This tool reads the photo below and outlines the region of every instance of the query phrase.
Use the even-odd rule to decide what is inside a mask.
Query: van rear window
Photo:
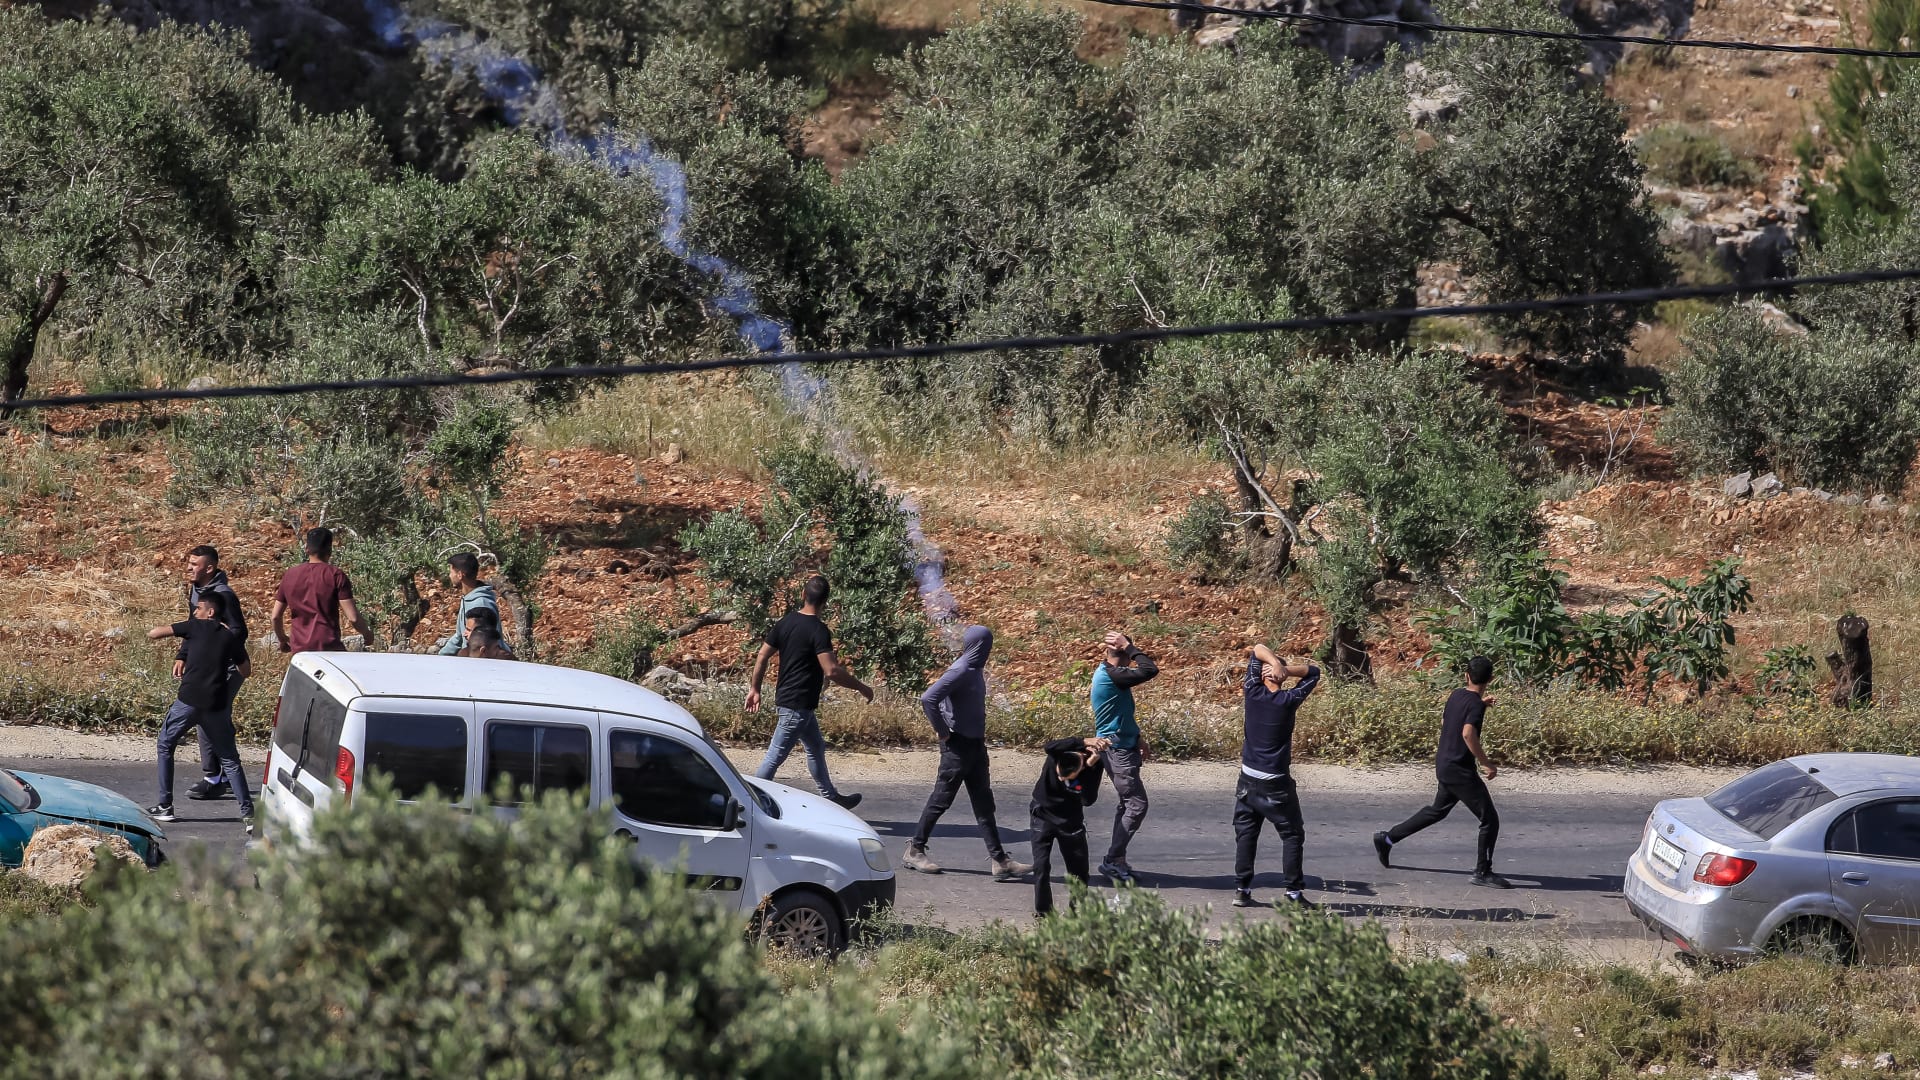
[[[378,771],[389,777],[400,799],[417,800],[432,786],[448,802],[460,802],[465,796],[468,753],[468,733],[466,720],[460,716],[399,713],[367,713],[366,718],[365,750],[367,771]]]
[[[1801,817],[1836,798],[1836,794],[1790,761],[1781,761],[1758,769],[1722,787],[1706,797],[1706,802],[1716,811],[1757,836],[1769,840]]]
[[[346,704],[338,701],[310,675],[297,667],[289,667],[282,688],[273,742],[279,757],[298,764],[300,771],[330,777],[335,773],[340,739],[347,712]]]

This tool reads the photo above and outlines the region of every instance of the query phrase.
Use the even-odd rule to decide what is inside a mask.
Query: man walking
[[[776,685],[777,726],[765,757],[755,774],[758,779],[772,779],[798,742],[804,747],[809,771],[820,795],[849,810],[861,801],[861,794],[841,794],[830,779],[825,754],[826,748],[817,717],[817,707],[827,679],[859,693],[871,703],[874,691],[840,663],[833,647],[831,633],[820,616],[831,595],[828,579],[815,573],[803,585],[801,608],[790,611],[767,632],[753,667],[745,708],[750,712],[758,711],[761,699],[761,686],[770,661],[777,654],[780,662]]]
[[[480,580],[478,557],[471,552],[455,552],[448,559],[450,585],[462,595],[453,633],[442,641],[438,650],[438,655],[457,655],[467,645],[470,612],[481,609],[490,610],[498,620],[498,602],[493,588]]]
[[[1486,785],[1473,768],[1477,762],[1487,781],[1496,778],[1497,769],[1484,750],[1482,740],[1485,709],[1496,702],[1484,692],[1492,676],[1492,662],[1485,656],[1475,656],[1466,664],[1466,687],[1454,690],[1446,703],[1436,757],[1437,793],[1433,802],[1390,830],[1374,834],[1374,845],[1382,867],[1390,866],[1390,852],[1397,843],[1445,818],[1457,803],[1463,803],[1479,820],[1477,861],[1471,884],[1498,889],[1510,889],[1512,884],[1492,871],[1492,859],[1500,822]]]
[[[1035,914],[1045,916],[1053,910],[1050,876],[1053,846],[1058,843],[1067,878],[1086,883],[1089,852],[1083,811],[1096,801],[1100,784],[1103,754],[1111,751],[1107,739],[1073,737],[1047,742],[1042,772],[1033,792],[1030,823],[1035,883]]]
[[[1321,671],[1310,663],[1286,663],[1262,643],[1250,653],[1243,685],[1244,715],[1243,744],[1233,823],[1236,837],[1236,907],[1258,906],[1251,891],[1258,840],[1263,823],[1271,822],[1282,840],[1283,894],[1288,901],[1306,907],[1314,906],[1304,898],[1303,856],[1304,828],[1294,780],[1290,775],[1291,743],[1298,709],[1317,687]],[[1286,677],[1298,680],[1291,689],[1281,689]]]
[[[1032,870],[1031,866],[1013,861],[1003,849],[998,831],[985,737],[986,684],[984,670],[992,648],[993,632],[983,625],[969,625],[964,632],[961,656],[920,696],[921,707],[940,741],[939,767],[934,786],[902,862],[907,868],[930,875],[943,872],[925,850],[935,824],[952,804],[960,787],[964,784],[990,858],[990,869],[994,882],[1014,881]]]
[[[372,648],[372,637],[356,605],[348,576],[330,563],[334,534],[327,528],[314,528],[305,535],[306,561],[286,571],[277,590],[270,617],[274,634],[284,652],[344,651],[340,629],[343,616],[361,637],[364,648]],[[286,628],[287,615],[292,614],[291,635]]]
[[[248,834],[253,830],[253,804],[238,754],[230,711],[231,695],[227,686],[229,670],[236,670],[243,679],[251,672],[244,645],[233,631],[218,620],[220,605],[210,594],[199,598],[188,621],[150,629],[148,639],[182,638],[186,653],[176,700],[166,715],[157,741],[159,801],[146,812],[157,822],[176,821],[172,803],[174,751],[188,728],[195,727],[212,742],[224,776],[238,802],[241,820]]]
[[[1090,694],[1096,736],[1105,741],[1105,766],[1112,779],[1118,801],[1109,848],[1097,869],[1115,883],[1132,883],[1135,875],[1127,860],[1127,849],[1148,811],[1148,798],[1141,781],[1142,750],[1132,689],[1158,675],[1157,665],[1123,633],[1110,632],[1104,637],[1105,659],[1093,676]]]
[[[240,603],[219,563],[218,550],[210,545],[199,545],[187,552],[185,584],[186,613],[190,619],[201,596],[211,596],[217,604],[217,620],[230,629],[244,646],[248,633]],[[211,800],[229,797],[233,791],[221,772],[222,766],[206,730],[200,727],[196,730],[202,776],[187,792],[188,799]],[[244,678],[235,667],[229,669],[226,690],[227,701],[222,704],[229,708]],[[182,678],[187,654],[187,644],[183,641],[176,655],[173,674],[176,679]]]

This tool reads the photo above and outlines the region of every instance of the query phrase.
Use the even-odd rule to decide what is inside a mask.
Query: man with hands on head
[[[1250,653],[1244,681],[1244,735],[1234,817],[1236,840],[1236,907],[1258,906],[1251,891],[1259,833],[1264,823],[1271,822],[1282,839],[1283,891],[1287,901],[1306,907],[1314,906],[1305,899],[1303,869],[1304,826],[1291,769],[1291,745],[1297,711],[1318,685],[1321,670],[1305,661],[1284,661],[1263,643]],[[1282,689],[1287,678],[1298,680],[1291,689]]]
[[[1030,808],[1036,915],[1045,916],[1054,909],[1049,877],[1054,846],[1057,841],[1068,879],[1086,883],[1089,853],[1084,812],[1098,797],[1104,755],[1112,749],[1108,739],[1072,737],[1050,741],[1044,746],[1045,758],[1040,778],[1036,784]]]
[[[1148,799],[1140,775],[1144,752],[1136,717],[1133,688],[1157,676],[1157,665],[1123,633],[1110,631],[1104,637],[1105,659],[1093,675],[1089,699],[1095,720],[1095,734],[1108,745],[1103,749],[1107,771],[1111,775],[1118,802],[1109,849],[1097,869],[1116,884],[1134,882],[1134,873],[1127,859],[1127,849],[1148,811]]]

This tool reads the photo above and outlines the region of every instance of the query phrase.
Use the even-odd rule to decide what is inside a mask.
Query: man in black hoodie
[[[995,882],[1015,881],[1033,869],[1010,858],[1000,843],[985,737],[986,685],[984,670],[991,652],[993,636],[990,628],[975,624],[965,628],[961,654],[920,698],[921,707],[940,741],[940,762],[934,786],[902,862],[907,868],[932,875],[943,871],[925,850],[936,822],[950,807],[963,783],[989,854],[991,875]]]
[[[1050,741],[1044,748],[1046,759],[1030,806],[1036,915],[1046,915],[1054,909],[1049,879],[1053,846],[1057,840],[1068,878],[1085,882],[1088,870],[1088,843],[1085,830],[1084,810],[1097,800],[1103,768],[1102,757],[1109,747],[1108,739],[1074,737]]]
[[[185,600],[189,619],[202,596],[211,596],[217,607],[217,621],[229,628],[244,646],[248,633],[240,603],[219,563],[217,548],[202,544],[187,552]],[[205,726],[196,729],[203,777],[187,791],[188,798],[195,800],[214,800],[233,796],[232,787],[222,774],[222,764]],[[229,671],[224,705],[229,708],[245,677],[236,668]],[[182,678],[189,647],[184,639],[175,655],[174,678]]]

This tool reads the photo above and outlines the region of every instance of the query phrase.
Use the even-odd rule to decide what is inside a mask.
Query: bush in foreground
[[[637,884],[625,847],[609,839],[602,823],[579,807],[553,802],[527,809],[517,823],[440,808],[398,806],[387,792],[358,794],[353,812],[321,819],[312,850],[294,859],[281,850],[257,864],[261,888],[234,888],[225,872],[140,874],[99,888],[95,907],[10,927],[8,963],[0,975],[0,1077],[97,1077],[170,1075],[184,1066],[202,1076],[347,1076],[960,1077],[973,1075],[952,1043],[942,1038],[909,1038],[854,985],[828,998],[781,994],[733,917],[699,901],[663,875]]]
[[[1377,928],[1351,929],[1336,917],[1314,913],[1234,926],[1210,942],[1202,916],[1170,908],[1147,893],[1123,891],[1113,904],[1077,888],[1078,906],[1030,930],[992,930],[975,946],[944,951],[939,944],[897,946],[880,964],[884,976],[898,983],[947,988],[936,1007],[944,1016],[976,1032],[985,1058],[1005,1075],[1057,1078],[1162,1077],[1349,1077],[1458,1078],[1547,1077],[1546,1050],[1525,1033],[1505,1028],[1472,999],[1460,973],[1445,963],[1402,959]],[[952,964],[937,972],[943,950]]]

